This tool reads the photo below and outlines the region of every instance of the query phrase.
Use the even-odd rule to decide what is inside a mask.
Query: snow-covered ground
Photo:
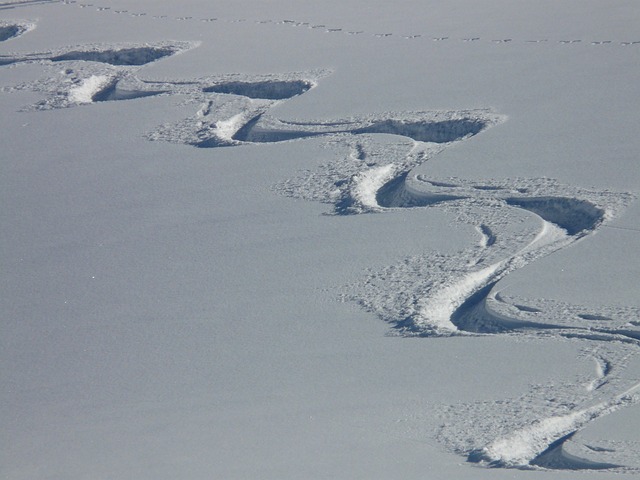
[[[636,1],[348,1],[308,2],[108,0],[97,1],[0,0],[1,313],[2,479],[418,478],[603,478],[640,473],[640,167],[640,31],[640,8]]]

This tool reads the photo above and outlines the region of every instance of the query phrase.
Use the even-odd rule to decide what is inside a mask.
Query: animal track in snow
[[[446,36],[433,37],[429,32],[367,32],[363,30],[354,30],[335,25],[330,27],[323,23],[290,19],[280,19],[274,18],[270,19],[224,18],[205,18],[199,19],[189,16],[168,17],[167,15],[155,15],[151,12],[142,12],[132,13],[126,10],[113,10],[108,6],[101,6],[95,5],[95,11],[101,13],[113,13],[120,14],[125,13],[133,17],[150,18],[154,20],[166,20],[179,21],[198,20],[204,22],[242,23],[249,21],[257,25],[268,25],[298,28],[302,27],[314,31],[325,33],[342,34],[350,36],[362,34],[366,34],[377,39],[392,39],[396,37],[413,40],[428,39],[438,42],[448,40],[466,42],[486,42],[498,45],[513,43],[544,44],[578,45],[584,43],[591,46],[611,44],[617,46],[627,46],[640,45],[640,41],[621,40],[617,41],[604,40],[574,39],[565,40],[561,38],[556,40],[546,38],[538,39],[518,39],[505,35],[505,37],[473,37],[469,36],[457,38]],[[94,4],[84,4],[71,0],[64,0],[59,4],[73,6],[81,8],[94,7]],[[31,0],[35,2],[43,2],[47,0]],[[19,3],[29,4],[29,0]]]
[[[55,3],[61,0],[15,0],[13,1],[4,2],[0,4],[0,10],[11,9],[28,6],[42,4]]]

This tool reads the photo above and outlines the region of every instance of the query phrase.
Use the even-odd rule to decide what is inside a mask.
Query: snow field
[[[450,109],[380,109],[337,116],[319,115],[316,94],[334,76],[340,76],[350,61],[329,65],[320,57],[310,69],[272,70],[266,73],[224,73],[159,75],[177,53],[196,52],[207,41],[112,42],[90,43],[53,50],[0,55],[0,69],[41,68],[42,78],[2,88],[3,94],[29,90],[45,97],[37,103],[23,108],[22,114],[35,115],[46,109],[52,115],[91,116],[101,102],[114,102],[108,108],[131,112],[146,105],[178,107],[193,112],[179,121],[153,118],[155,127],[135,133],[155,142],[147,148],[198,159],[213,158],[225,165],[230,181],[228,195],[208,221],[224,226],[235,207],[229,199],[239,183],[250,193],[259,182],[241,177],[229,160],[262,155],[270,161],[276,152],[298,152],[300,164],[296,173],[292,165],[261,194],[324,202],[326,215],[346,229],[388,222],[401,234],[415,230],[415,225],[402,227],[402,219],[447,217],[451,229],[477,233],[457,241],[466,246],[457,251],[425,250],[409,257],[399,251],[394,265],[372,268],[340,289],[339,299],[357,304],[390,324],[397,335],[408,337],[438,337],[423,342],[447,341],[441,337],[461,336],[468,342],[501,335],[518,341],[578,345],[596,366],[593,376],[559,386],[534,387],[519,398],[439,407],[445,420],[433,436],[450,451],[483,465],[523,469],[608,470],[637,474],[630,442],[615,453],[597,449],[598,460],[589,460],[590,452],[570,453],[591,425],[638,403],[637,385],[625,371],[637,354],[640,310],[636,305],[574,304],[550,298],[526,298],[508,289],[509,276],[590,238],[617,223],[636,199],[637,192],[603,186],[585,187],[545,177],[521,176],[441,176],[442,167],[430,168],[446,152],[465,152],[479,144],[479,157],[491,151],[483,137],[498,138],[503,126],[523,121],[504,106],[519,107],[517,100],[504,101],[499,109],[488,108],[495,102],[473,101],[473,108],[465,106],[464,95],[450,93],[438,102],[451,103]],[[153,31],[152,25],[184,25],[183,34],[218,26],[226,32],[267,31],[304,30],[310,39],[321,33],[329,44],[365,37],[394,58],[399,41],[424,42],[428,52],[450,52],[453,59],[467,48],[504,48],[508,56],[530,47],[553,58],[579,52],[577,63],[592,50],[610,49],[632,55],[636,40],[565,39],[434,35],[358,30],[312,22],[284,19],[213,17],[159,13],[170,6],[141,3],[139,9],[92,5],[66,1],[46,8],[65,8],[79,16],[134,21]],[[284,292],[277,298],[303,319],[311,307],[330,300],[308,292],[310,299],[295,304]],[[0,24],[0,41],[16,42],[32,23],[10,21]],[[249,281],[233,273],[231,256],[224,255],[231,242],[217,251],[228,258],[218,266],[237,286],[241,291]],[[263,313],[263,333],[272,338],[269,327],[282,321],[282,315]],[[313,164],[310,145],[320,146],[330,160]],[[229,290],[230,305],[216,296],[231,312],[242,301]],[[270,264],[263,273],[275,283],[280,271]],[[394,92],[400,103],[412,100],[400,88]],[[325,260],[304,260],[310,272]],[[350,109],[337,98],[329,108]],[[256,252],[245,251],[236,261],[242,263]],[[573,142],[581,148],[590,141],[581,136]],[[287,223],[275,214],[275,223],[286,230]],[[17,2],[8,8],[28,7],[32,2]],[[200,72],[208,63],[199,61],[192,71]],[[262,292],[265,307],[272,301],[269,293]],[[266,224],[261,238],[273,234]],[[607,461],[608,454],[626,461]],[[311,206],[303,206],[305,212],[319,212]],[[301,275],[292,264],[285,270]],[[264,352],[267,364],[275,358]],[[256,221],[248,207],[244,214]],[[424,239],[430,245],[442,240]],[[360,51],[375,51],[368,45]]]

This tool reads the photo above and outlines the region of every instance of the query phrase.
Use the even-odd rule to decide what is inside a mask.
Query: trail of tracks
[[[430,252],[369,275],[361,285],[352,286],[345,298],[356,301],[394,326],[401,335],[435,336],[492,334],[549,335],[617,343],[635,351],[640,343],[639,314],[638,309],[602,306],[598,311],[551,302],[511,299],[497,288],[498,282],[513,271],[590,236],[617,215],[633,198],[631,194],[595,191],[560,184],[550,179],[515,179],[472,181],[456,178],[430,178],[414,174],[414,169],[453,143],[467,140],[506,119],[488,110],[392,112],[342,119],[299,122],[279,120],[268,113],[274,105],[315,88],[328,70],[263,76],[222,75],[177,82],[142,80],[135,73],[146,64],[192,48],[197,44],[168,42],[158,44],[73,46],[56,52],[36,52],[21,57],[1,56],[0,64],[38,63],[51,70],[41,81],[3,89],[7,91],[29,89],[41,92],[47,97],[32,109],[64,108],[109,101],[131,100],[157,95],[182,95],[201,106],[194,115],[176,124],[161,125],[147,138],[186,144],[202,148],[235,147],[322,138],[339,152],[334,162],[273,187],[282,194],[329,203],[337,215],[390,212],[399,212],[407,208],[438,208],[450,213],[452,221],[474,225],[480,236],[478,244],[451,256]],[[612,373],[622,366],[605,357],[597,379],[590,383],[586,399],[562,415],[544,414],[544,410],[531,422],[491,439],[479,431],[478,444],[464,452],[470,459],[496,466],[562,468],[615,468],[614,464],[572,460],[558,452],[564,442],[594,420],[638,401],[638,384],[617,393]]]

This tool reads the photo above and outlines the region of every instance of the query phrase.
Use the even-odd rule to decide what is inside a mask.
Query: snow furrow
[[[508,435],[497,439],[479,451],[472,452],[470,456],[473,461],[484,462],[493,466],[524,467],[529,465],[544,464],[543,456],[549,452],[550,447],[561,448],[561,443],[555,443],[566,438],[596,419],[612,413],[622,408],[640,402],[640,397],[635,394],[640,388],[640,382],[610,400],[588,407],[573,411],[567,415],[545,418],[522,429],[512,432]]]
[[[629,318],[639,313],[632,309],[613,322],[613,316],[586,312],[582,307],[577,315],[567,315],[568,309],[544,309],[526,302],[511,302],[495,288],[510,273],[585,238],[614,218],[634,198],[631,194],[594,191],[560,184],[550,179],[475,180],[426,178],[414,175],[414,169],[454,143],[465,141],[506,119],[488,110],[388,112],[348,118],[298,122],[278,119],[267,112],[285,100],[310,91],[327,70],[264,76],[224,75],[178,82],[141,80],[134,74],[139,67],[196,46],[192,43],[166,43],[155,45],[88,46],[15,57],[2,57],[0,65],[30,61],[56,65],[55,77],[14,88],[38,90],[49,96],[34,109],[60,108],[106,101],[146,97],[158,94],[187,96],[191,103],[201,105],[195,113],[178,123],[159,126],[147,138],[207,148],[234,147],[321,138],[342,152],[335,162],[274,187],[285,195],[331,203],[335,215],[396,211],[411,208],[440,208],[456,222],[474,227],[481,237],[473,246],[452,255],[429,253],[405,260],[403,264],[375,274],[342,297],[357,302],[395,326],[404,335],[441,336],[508,333],[557,335],[603,341],[623,340],[634,347],[640,345],[640,332]],[[551,460],[566,439],[596,419],[638,401],[638,384],[622,393],[560,415],[541,416],[539,420],[502,435],[467,452],[469,459],[493,466],[513,467],[561,465]],[[604,362],[587,392],[603,392],[612,366]]]

